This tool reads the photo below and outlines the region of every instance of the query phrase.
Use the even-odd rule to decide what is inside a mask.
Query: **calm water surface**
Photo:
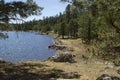
[[[53,37],[46,35],[40,35],[34,32],[7,32],[3,31],[5,32],[0,32],[0,58],[1,58],[7,61],[14,62],[22,61],[37,60],[45,60],[49,57],[54,55],[55,53],[55,51],[53,50],[48,49],[48,46],[52,44],[53,44]]]

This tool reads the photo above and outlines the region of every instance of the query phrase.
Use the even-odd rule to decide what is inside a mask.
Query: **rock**
[[[115,76],[113,76],[106,74],[104,74],[102,75],[95,80],[120,80],[120,78]]]
[[[5,63],[7,61],[4,61],[1,57],[0,59],[0,63]]]
[[[56,62],[67,62],[71,63],[75,62],[74,58],[75,56],[68,52],[62,52],[64,53],[60,53],[56,55],[55,56],[50,58],[49,60],[52,60]]]
[[[74,78],[78,78],[82,75],[79,74],[81,73],[75,72],[72,74],[76,77]]]
[[[114,46],[113,49],[114,51],[119,52],[120,52],[120,45],[118,46]]]
[[[113,67],[115,66],[108,66],[104,68],[104,70],[111,69],[115,68]]]
[[[113,62],[115,66],[120,66],[120,60],[116,60]]]
[[[3,34],[5,33],[0,33],[0,38],[5,39],[7,39],[9,36],[8,37],[7,33]]]
[[[56,39],[55,42],[55,44],[60,45],[63,43],[58,39]]]
[[[118,74],[120,74],[120,67],[117,71]]]
[[[66,47],[62,45],[51,45],[47,47],[50,49],[58,50],[62,50],[66,49]]]
[[[105,61],[105,65],[109,64],[108,63],[108,61]]]
[[[81,74],[80,76],[80,73],[76,72],[71,72],[69,73],[65,73],[63,76],[63,78],[67,79],[80,78]]]

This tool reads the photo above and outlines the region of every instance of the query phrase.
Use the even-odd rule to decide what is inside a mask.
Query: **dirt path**
[[[116,69],[117,70],[114,66],[113,63],[109,62],[105,62],[101,60],[97,59],[93,59],[87,60],[87,61],[83,59],[82,56],[82,55],[86,54],[86,46],[83,44],[82,43],[80,39],[74,40],[75,39],[71,40],[67,39],[68,40],[61,40],[62,44],[68,47],[69,50],[72,50],[72,53],[76,55],[75,60],[78,62],[73,64],[67,63],[54,63],[54,65],[55,67],[63,70],[67,72],[77,72],[81,74],[82,75],[80,79],[77,80],[96,80],[97,77],[103,74],[108,74],[118,76],[120,77],[119,73],[118,75],[117,73]],[[49,64],[52,66],[51,64],[53,63]],[[87,65],[86,63],[87,62]],[[107,68],[109,69],[106,69]]]
[[[80,78],[75,79],[71,79],[74,80],[95,80],[100,76],[103,74],[109,74],[111,75],[120,77],[120,76],[117,72],[117,67],[114,67],[113,63],[109,62],[105,62],[101,60],[93,58],[91,59],[86,60],[82,58],[82,55],[86,54],[86,46],[84,44],[83,45],[79,39],[75,40],[61,40],[63,46],[64,44],[72,54],[75,54],[76,58],[75,56],[76,63],[61,62],[57,62],[49,61],[49,60],[41,62],[42,61],[31,61],[20,63],[0,63],[0,80],[18,80],[16,79],[23,80],[65,80],[61,78],[68,78],[66,79],[68,80],[72,80],[67,77],[71,77],[71,74],[74,73],[78,73],[80,74]]]

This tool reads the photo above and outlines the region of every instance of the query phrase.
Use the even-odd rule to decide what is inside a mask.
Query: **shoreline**
[[[44,35],[42,36],[41,33],[40,36],[42,36],[44,38],[44,37],[49,37],[47,38],[48,40],[47,40],[49,43],[45,45],[45,47],[46,49],[44,50],[43,48],[43,52],[46,50],[48,50],[48,52],[46,52],[47,53],[47,56],[45,57],[44,56],[40,56],[44,58],[40,58],[39,57],[37,58],[37,57],[35,57],[36,59],[32,58],[29,59],[29,58],[27,58],[25,59],[25,57],[23,58],[23,60],[22,60],[22,57],[20,57],[20,59],[17,60],[17,59],[15,59],[17,57],[13,58],[12,60],[7,56],[8,54],[6,54],[7,57],[1,56],[1,58],[3,58],[4,61],[6,61],[6,62],[13,62],[14,63],[14,62],[26,62],[26,61],[36,61],[37,60],[37,61],[44,61],[44,60],[47,60],[49,56],[52,57],[56,53],[56,51],[53,51],[51,52],[52,54],[51,55],[49,50],[48,47],[50,44],[54,44],[54,40],[53,39],[55,37],[47,35],[44,36]],[[39,32],[32,31],[32,32],[34,32],[34,33],[32,33],[32,34],[34,34],[36,37],[38,32],[39,33]],[[6,34],[6,36],[8,31],[3,31],[3,34]],[[40,49],[36,53],[38,53],[39,56],[39,53],[41,53]],[[40,45],[41,46],[41,43],[38,43],[38,45]],[[15,33],[15,31],[9,31]],[[4,44],[1,44],[1,48]],[[32,53],[30,52],[30,48],[29,48],[29,53]],[[25,49],[24,51],[27,56]],[[18,44],[15,43],[16,45],[19,46]],[[37,47],[42,49],[42,47]],[[14,50],[11,51],[12,52],[14,53]],[[31,34],[31,31],[27,33],[30,33]],[[20,34],[22,31],[20,31]],[[15,37],[17,34],[15,34]],[[14,43],[14,41],[11,40]],[[34,54],[34,51],[33,51],[33,54]],[[7,57],[10,59],[7,59]],[[35,45],[37,45],[36,43]],[[23,47],[25,46],[23,45]],[[4,49],[6,51],[6,49]],[[2,42],[3,42],[1,39]],[[16,48],[13,48],[16,49]],[[9,53],[10,51],[8,52]],[[9,35],[9,33],[8,34]],[[6,41],[4,40],[4,41]],[[39,41],[40,42],[40,40]],[[45,44],[43,43],[43,44]],[[10,47],[12,47],[10,46]],[[23,53],[23,51],[22,52]],[[44,55],[44,53],[43,54]],[[10,55],[12,55],[10,54]],[[19,57],[19,55],[18,56]],[[2,33],[2,32],[1,32]],[[24,36],[24,35],[23,35]],[[29,36],[29,35],[28,36]],[[39,36],[38,37],[39,37]],[[46,39],[46,38],[45,39]],[[49,39],[48,39],[49,38]],[[26,40],[27,41],[27,40]],[[43,40],[44,41],[44,40]],[[7,41],[8,42],[8,41]],[[19,42],[18,42],[19,43]],[[33,43],[34,44],[34,43]],[[32,46],[32,45],[31,45]],[[36,50],[35,50],[36,51]],[[3,54],[4,55],[4,54]],[[14,55],[14,54],[13,54]],[[32,56],[31,56],[32,57]]]
[[[71,54],[75,55],[74,59],[78,62],[73,63],[67,62],[58,62],[51,60],[48,59],[44,61],[32,61],[16,62],[12,62],[0,63],[0,72],[3,77],[0,79],[5,80],[7,77],[9,80],[10,76],[12,80],[14,80],[13,77],[14,79],[16,74],[17,75],[16,80],[19,78],[21,80],[39,80],[39,79],[46,80],[57,80],[62,79],[85,80],[95,80],[103,74],[112,74],[114,76],[120,77],[120,75],[117,73],[118,67],[114,66],[112,63],[108,62],[104,62],[97,59],[90,59],[86,60],[82,58],[82,55],[85,54],[84,50],[84,45],[82,45],[79,39],[71,40],[72,39],[65,40],[57,38],[53,38],[55,45],[65,45],[67,48],[66,50],[60,50],[56,51],[55,55],[51,57],[54,57],[59,54],[59,51],[64,54],[65,51],[69,50],[68,48],[73,48],[73,51],[70,51]],[[9,70],[11,70],[14,72],[9,72]],[[25,73],[27,74],[22,74]],[[29,75],[31,76],[28,76]],[[89,77],[90,76],[92,77]]]
[[[46,60],[27,60],[27,61],[17,61],[17,62],[11,62],[11,61],[7,61],[4,59],[3,58],[0,58],[0,61],[4,61],[4,62],[10,62],[10,63],[24,63],[24,62],[44,62],[44,61],[48,61],[49,60],[49,58],[52,58],[53,56],[56,56],[59,53],[59,51],[63,52],[63,50],[60,50],[60,49],[56,50],[56,49],[51,49],[57,51],[55,52],[55,55],[52,56],[47,58]],[[53,38],[52,38],[53,45],[59,46],[59,45],[62,46],[63,44],[61,42],[59,38],[57,38],[57,36],[52,36]],[[35,32],[39,34],[39,32],[36,32],[36,31],[29,31],[29,32]],[[50,49],[49,46],[51,46],[51,45],[46,46],[48,47],[48,49]],[[48,36],[51,36],[51,35],[48,35]],[[2,32],[4,32],[3,30]],[[7,30],[6,32],[8,32]],[[22,32],[22,31],[19,31]],[[23,32],[24,32],[24,31]],[[41,34],[40,34],[41,35]],[[47,34],[46,34],[47,35]]]

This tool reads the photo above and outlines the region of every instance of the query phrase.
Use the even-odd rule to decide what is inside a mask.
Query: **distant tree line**
[[[92,42],[92,40],[102,41],[104,38],[107,38],[107,39],[118,39],[120,37],[120,7],[119,8],[120,0],[111,1],[111,0],[100,0],[99,2],[98,0],[61,0],[62,1],[68,2],[69,4],[67,6],[65,10],[63,13],[60,13],[55,16],[51,16],[51,17],[45,17],[42,20],[33,20],[33,21],[25,22],[20,24],[11,24],[11,27],[6,27],[6,29],[9,29],[9,28],[14,30],[24,30],[24,31],[28,31],[28,30],[40,31],[41,33],[48,33],[51,32],[51,31],[59,35],[58,36],[61,36],[62,38],[81,38],[86,43],[88,43],[88,44]],[[21,13],[19,15],[23,17],[26,17],[27,15],[24,15],[24,14],[26,14],[26,13]],[[12,5],[15,5],[15,2],[12,3]],[[1,14],[0,16],[4,17],[4,15]],[[27,8],[28,12],[29,12],[29,8]],[[28,1],[30,3],[31,0],[28,0]],[[22,5],[22,3],[19,3],[20,5]],[[36,9],[38,9],[37,6]],[[20,11],[21,11],[21,8],[20,8]],[[40,11],[41,9],[39,9]],[[29,13],[27,13],[29,15]],[[120,41],[118,40],[118,42]],[[0,2],[3,3],[3,2]],[[17,15],[17,12],[16,12]],[[4,19],[4,18],[1,18]],[[24,10],[24,8],[23,9]]]

